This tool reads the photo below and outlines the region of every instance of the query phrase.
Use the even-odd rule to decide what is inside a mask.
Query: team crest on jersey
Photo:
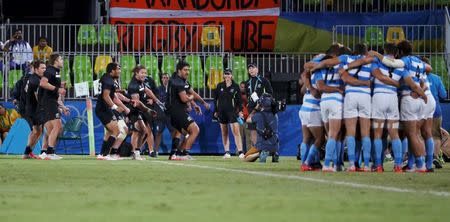
[[[185,85],[184,88],[187,89],[189,88],[189,85]]]
[[[188,116],[187,120],[189,121],[193,121],[192,117]]]
[[[233,93],[234,91],[234,89],[231,89],[230,92]]]

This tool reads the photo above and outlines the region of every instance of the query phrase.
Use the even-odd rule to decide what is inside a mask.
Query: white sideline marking
[[[367,184],[350,182],[329,180],[313,178],[301,176],[293,175],[286,175],[278,174],[267,172],[262,172],[245,170],[217,167],[191,164],[162,161],[157,161],[151,161],[169,165],[182,166],[197,168],[214,170],[230,172],[241,173],[260,176],[269,177],[297,180],[312,182],[327,184],[337,185],[356,188],[360,188],[377,190],[393,192],[402,193],[416,193],[429,194],[440,197],[450,197],[450,192],[440,191],[434,191],[430,190],[426,191],[402,188],[393,187],[376,185],[371,185]]]

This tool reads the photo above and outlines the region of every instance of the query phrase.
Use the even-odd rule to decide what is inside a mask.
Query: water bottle
[[[238,121],[239,125],[243,125],[244,123],[244,119],[241,117],[237,117],[237,123]]]

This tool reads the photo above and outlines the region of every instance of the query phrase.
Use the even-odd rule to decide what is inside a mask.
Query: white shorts
[[[371,118],[371,95],[363,93],[349,93],[345,95],[344,100],[344,107],[343,114],[344,118],[354,118],[358,117],[367,118]]]
[[[371,115],[372,119],[387,120],[397,120],[397,122],[400,118],[398,103],[398,98],[397,94],[377,93],[372,97],[372,110]]]
[[[427,94],[427,103],[425,104],[424,100],[421,99],[420,101],[422,102],[422,112],[421,119],[428,119],[433,118],[433,117],[435,110],[436,106],[436,102],[432,94]]]
[[[318,127],[323,126],[321,115],[320,111],[304,111],[300,110],[299,112],[299,116],[301,123],[304,127],[305,124],[307,127]]]
[[[340,102],[332,100],[327,100],[325,101],[321,101],[320,105],[321,109],[321,113],[322,121],[326,123],[329,122],[330,119],[342,119],[343,117],[343,106],[342,102]]]
[[[410,96],[411,95],[406,95],[401,98],[400,117],[401,121],[416,121],[422,119],[422,106],[423,100],[419,98],[415,99]]]

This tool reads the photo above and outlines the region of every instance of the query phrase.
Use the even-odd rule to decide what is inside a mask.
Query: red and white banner
[[[225,50],[230,51],[273,51],[275,40],[276,28],[278,17],[280,13],[280,0],[112,0],[110,6],[111,24],[147,24],[170,25],[220,25],[224,27]],[[201,30],[188,28],[179,26],[178,30],[171,30],[180,36],[180,32],[187,35],[181,38],[173,37],[163,34],[158,37],[153,35],[152,32],[143,26],[136,26],[133,28],[119,29],[119,38],[122,39],[123,47],[131,47],[135,50],[139,50],[151,48],[152,51],[158,51],[165,50],[172,51],[176,49],[182,51],[190,51],[194,45],[198,45]],[[156,43],[152,45],[149,41]],[[143,40],[147,38],[152,40]]]

